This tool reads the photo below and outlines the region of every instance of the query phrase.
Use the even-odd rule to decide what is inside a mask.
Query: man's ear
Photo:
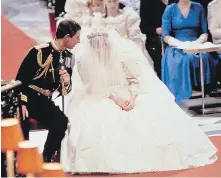
[[[69,38],[70,38],[70,34],[68,34],[64,36],[64,38],[65,40]]]

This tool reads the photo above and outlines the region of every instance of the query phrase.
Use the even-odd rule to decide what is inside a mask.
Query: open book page
[[[217,45],[214,44],[210,42],[206,42],[202,44],[200,44],[189,42],[187,42],[182,45],[177,47],[177,48],[186,50],[193,49],[201,49],[216,48],[221,48],[221,44]]]

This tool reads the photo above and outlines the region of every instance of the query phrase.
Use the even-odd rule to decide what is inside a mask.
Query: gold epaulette
[[[39,49],[45,48],[49,46],[49,44],[47,43],[43,44],[42,44],[34,46],[34,48],[38,50]]]
[[[40,67],[33,79],[34,80],[38,79],[42,77],[44,75],[46,76],[48,71],[51,65],[51,67],[53,78],[54,82],[55,81],[54,72],[53,63],[52,65],[53,58],[52,54],[49,54],[49,55],[46,60],[45,63],[42,63],[42,50],[40,49],[38,49],[37,58],[37,62]]]

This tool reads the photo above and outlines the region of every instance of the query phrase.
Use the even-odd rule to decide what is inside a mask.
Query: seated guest
[[[163,38],[168,45],[166,49],[165,54],[162,59],[162,80],[173,94],[175,96],[177,104],[180,104],[182,101],[191,97],[193,88],[200,87],[200,54],[189,54],[185,53],[182,49],[177,49],[176,47],[189,44],[198,44],[203,43],[207,41],[207,24],[206,17],[204,9],[201,4],[187,0],[180,0],[175,3],[170,4],[165,10],[162,20]],[[212,63],[213,63],[213,58],[207,53],[203,53],[204,73],[204,82],[206,86],[212,83],[212,71],[214,71]]]
[[[207,14],[207,8],[208,4],[213,0],[191,0],[194,2],[200,3],[203,7],[205,11],[205,14]],[[171,4],[177,1],[178,0],[169,0],[169,4]]]

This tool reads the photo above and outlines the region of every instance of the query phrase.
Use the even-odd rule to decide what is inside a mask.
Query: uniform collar
[[[51,41],[51,45],[54,50],[60,53],[64,51],[66,51],[66,49],[62,50],[61,51],[57,45],[56,46],[55,40],[55,39]]]

